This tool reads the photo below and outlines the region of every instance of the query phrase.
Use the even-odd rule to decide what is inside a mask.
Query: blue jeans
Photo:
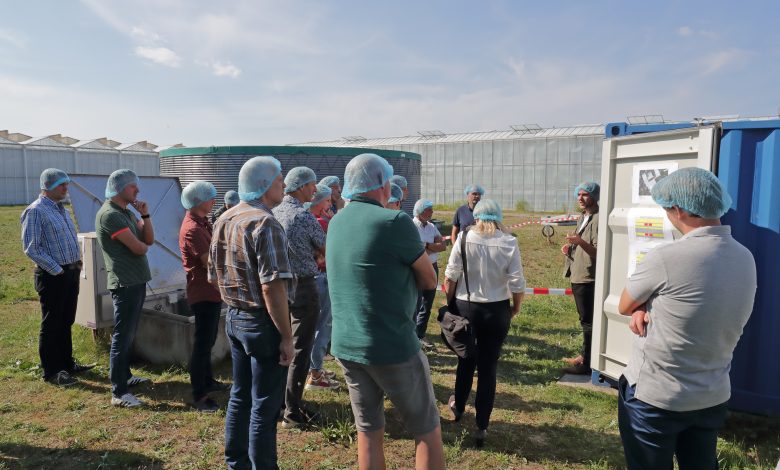
[[[717,469],[716,444],[718,431],[723,425],[728,411],[725,403],[704,409],[684,412],[668,411],[643,402],[635,397],[635,386],[629,386],[627,380],[621,376],[619,383],[619,397],[618,408],[619,428],[628,470],[647,469],[673,469],[673,456],[676,455],[680,470],[697,469]]]
[[[418,299],[413,319],[416,325],[416,333],[419,340],[425,338],[427,327],[436,293],[436,287],[435,289],[418,291]],[[432,263],[438,283],[438,266],[436,262]]]
[[[332,317],[331,306],[328,288],[327,273],[321,273],[315,277],[319,301],[320,310],[315,335],[314,343],[312,348],[311,357],[310,370],[322,370],[324,357],[326,353],[327,347],[331,339],[332,323]]]
[[[226,331],[231,348],[233,375],[233,384],[226,414],[225,455],[228,468],[236,470],[250,469],[277,469],[276,435],[277,421],[284,397],[287,368],[279,365],[281,336],[266,311],[248,312],[229,306],[226,321]]]
[[[146,284],[137,284],[129,286],[125,286],[110,290],[114,309],[114,326],[110,350],[110,378],[113,397],[122,397],[128,390],[127,382],[131,376],[130,365],[130,352],[137,329],[139,320],[146,295]]]

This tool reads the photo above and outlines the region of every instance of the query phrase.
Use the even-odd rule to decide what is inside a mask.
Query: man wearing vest
[[[570,278],[574,299],[583,333],[583,340],[580,355],[574,358],[567,358],[563,360],[569,365],[563,371],[569,374],[586,375],[591,373],[590,364],[593,314],[594,308],[595,277],[599,216],[599,208],[598,203],[600,192],[600,186],[594,182],[584,182],[576,187],[574,193],[582,214],[578,219],[576,232],[566,237],[568,243],[562,246],[561,251],[565,257],[565,269],[564,276]]]

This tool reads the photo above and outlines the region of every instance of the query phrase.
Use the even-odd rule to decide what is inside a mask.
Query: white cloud
[[[224,77],[237,78],[241,74],[241,70],[237,67],[230,63],[223,63],[218,61],[211,64],[212,70],[215,76]]]
[[[181,58],[173,51],[165,47],[151,47],[137,46],[134,51],[136,56],[146,59],[155,63],[169,67],[176,68],[180,66],[181,62]]]
[[[133,26],[130,32],[130,35],[141,43],[153,45],[153,44],[157,44],[161,41],[161,37],[156,33],[147,30],[141,27]]]
[[[677,32],[680,36],[684,36],[685,37],[690,36],[693,34],[693,30],[688,26],[683,26],[679,28],[678,28]]]
[[[679,36],[686,37],[699,36],[708,39],[713,39],[717,38],[717,34],[712,31],[703,29],[695,29],[691,27],[686,25],[687,26],[682,26],[677,29],[677,33]]]
[[[740,66],[750,57],[751,52],[736,48],[730,48],[720,51],[711,53],[705,56],[701,59],[701,73],[704,75],[709,75],[727,67],[736,67]]]
[[[0,28],[0,43],[4,42],[9,44],[17,48],[24,48],[26,44],[27,40],[24,36],[17,32],[12,30]]]

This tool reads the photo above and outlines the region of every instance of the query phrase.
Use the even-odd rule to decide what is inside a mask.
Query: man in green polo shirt
[[[401,414],[406,428],[414,435],[416,444],[416,468],[444,469],[444,459],[438,408],[435,401],[428,362],[420,347],[412,317],[419,290],[436,288],[436,276],[413,221],[404,212],[383,208],[390,195],[390,179],[393,169],[385,160],[375,154],[362,154],[350,161],[345,170],[344,196],[352,201],[330,221],[326,250],[333,318],[332,346],[331,351],[343,368],[358,432],[358,468],[384,468],[383,438],[385,423],[383,403],[385,393]]]
[[[105,195],[106,200],[96,215],[95,225],[98,244],[102,248],[107,274],[107,285],[112,297],[115,321],[110,350],[110,378],[112,386],[111,404],[115,406],[136,407],[144,404],[128,391],[128,387],[149,381],[144,378],[132,376],[129,363],[131,348],[146,294],[146,282],[152,279],[146,255],[149,248],[154,242],[154,232],[147,204],[136,199],[139,192],[137,175],[130,170],[122,169],[112,173],[108,179]],[[141,215],[140,221],[128,208],[131,204]]]

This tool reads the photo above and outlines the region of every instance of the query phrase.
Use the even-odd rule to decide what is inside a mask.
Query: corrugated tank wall
[[[409,186],[409,197],[402,205],[403,210],[411,214],[415,201],[420,198],[420,155],[409,151],[392,151],[375,149],[340,147],[305,147],[279,146],[241,147],[218,147],[176,148],[165,150],[160,153],[160,175],[165,176],[175,176],[179,178],[183,187],[195,180],[208,180],[216,186],[218,193],[218,203],[215,207],[221,207],[225,192],[237,189],[239,171],[242,165],[252,157],[260,155],[271,155],[279,160],[284,174],[296,166],[307,166],[315,172],[319,180],[326,176],[338,176],[343,181],[345,167],[353,157],[363,153],[375,153],[383,157],[393,166],[395,174],[400,174],[407,178]]]

